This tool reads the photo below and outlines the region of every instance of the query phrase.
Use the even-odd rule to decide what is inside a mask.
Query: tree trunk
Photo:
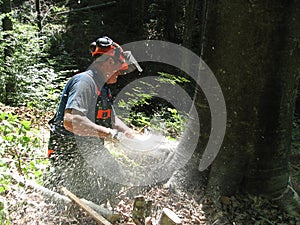
[[[3,0],[1,7],[2,9],[3,14],[7,14],[2,18],[2,24],[3,32],[13,31],[13,24],[11,18],[9,14],[11,13],[12,9],[11,0]],[[4,100],[3,98],[4,103],[8,105],[12,103],[13,103],[13,101],[10,97],[10,93],[14,93],[16,88],[15,82],[16,83],[14,74],[11,74],[9,69],[7,69],[5,83],[5,87]],[[7,58],[12,56],[13,52],[13,46],[9,45],[6,45],[4,49],[4,60],[5,62]],[[7,43],[9,43],[10,36],[9,33],[7,33],[3,35],[4,40],[7,40]],[[4,66],[10,67],[7,63]]]
[[[2,23],[3,31],[11,31],[13,28],[13,24],[11,19],[9,15],[9,13],[11,13],[12,8],[11,4],[11,0],[3,0],[2,3],[2,10],[3,14],[7,14],[2,18]],[[6,47],[4,56],[6,57],[11,55],[12,51],[12,49],[8,47]],[[7,36],[6,34],[4,38],[8,38],[8,34]]]
[[[51,202],[56,204],[60,206],[66,206],[70,207],[72,200],[67,197],[56,192],[50,190],[40,185],[33,180],[29,180],[25,178],[15,174],[12,174],[8,173],[7,176],[11,176],[14,180],[20,184],[21,184],[27,188],[29,188],[33,189],[49,199]],[[120,219],[121,216],[105,208],[90,201],[86,200],[82,198],[83,199],[80,199],[83,203],[91,208],[111,222],[114,222]]]
[[[134,0],[130,1],[130,7],[131,15],[129,19],[129,30],[137,36],[134,37],[139,37],[144,35],[144,29],[143,25],[145,10],[145,0]],[[124,3],[127,4],[128,4],[128,2]]]
[[[42,18],[41,13],[40,0],[36,0],[35,3],[37,15],[37,22],[39,30],[40,32],[42,29]]]
[[[184,23],[184,29],[183,44],[186,48],[190,49],[192,46],[192,35],[194,31],[195,21],[195,0],[186,0],[185,6]]]
[[[259,192],[263,191],[272,196],[279,196],[285,190],[288,179],[288,158],[291,146],[291,135],[294,110],[297,88],[297,80],[300,55],[299,52],[299,47],[295,47],[294,38],[299,37],[300,33],[300,21],[299,23],[300,4],[294,1],[294,4],[288,3],[277,4],[276,10],[284,12],[282,18],[278,18],[277,32],[285,34],[282,37],[274,38],[275,33],[268,38],[276,40],[273,46],[279,45],[283,46],[278,52],[274,52],[272,61],[273,65],[277,65],[276,69],[267,75],[262,99],[259,105],[258,128],[256,134],[257,139],[255,146],[255,151],[251,161],[252,166],[249,169],[245,183],[249,190],[253,192]],[[258,180],[259,187],[255,185]]]
[[[293,116],[296,87],[297,62],[299,62],[299,48],[296,52],[292,51],[293,45],[291,37],[299,37],[299,3],[295,1],[244,1],[233,0],[225,2],[217,1],[210,5],[209,12],[207,45],[204,52],[205,60],[215,74],[222,88],[226,103],[228,120],[226,136],[224,140],[222,148],[212,166],[209,179],[208,188],[219,195],[233,195],[239,190],[256,194],[262,194],[272,198],[280,196],[286,190],[289,178],[288,157],[290,150],[292,115]]]
[[[166,15],[167,13],[166,20],[166,39],[171,42],[176,42],[176,32],[175,25],[177,20],[178,4],[178,0],[166,0],[167,9],[166,10]]]

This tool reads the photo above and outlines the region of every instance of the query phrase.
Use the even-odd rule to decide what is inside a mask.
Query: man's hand
[[[131,129],[129,129],[125,131],[124,134],[127,138],[131,138],[131,139],[135,137],[135,136],[139,134],[135,131]]]
[[[106,140],[110,141],[116,143],[114,142],[119,142],[123,139],[125,134],[122,132],[118,132],[118,130],[116,129],[109,129],[109,134],[106,138]]]

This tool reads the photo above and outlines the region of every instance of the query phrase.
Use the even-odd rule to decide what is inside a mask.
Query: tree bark
[[[296,101],[295,112],[295,116],[298,118],[300,118],[300,84],[299,86],[300,82],[299,80],[298,85],[298,91]],[[299,39],[298,42],[300,41]]]
[[[9,15],[8,14],[11,13],[12,8],[11,1],[12,0],[3,0],[2,3],[2,10],[3,14],[7,14],[4,17],[3,16],[2,23],[3,31],[11,31],[13,28],[13,24],[11,19]],[[7,51],[5,55],[6,56],[10,56],[11,54],[12,53],[8,50],[5,51]]]
[[[222,88],[226,103],[228,120],[227,131],[222,148],[212,166],[209,178],[208,189],[218,195],[232,195],[239,191],[265,195],[271,198],[280,195],[286,190],[289,178],[288,157],[290,151],[291,129],[296,87],[297,62],[300,56],[291,50],[292,43],[291,36],[299,37],[299,3],[295,1],[245,1],[232,0],[227,2],[215,1],[210,4],[208,26],[208,40],[204,55],[205,60],[215,74]]]

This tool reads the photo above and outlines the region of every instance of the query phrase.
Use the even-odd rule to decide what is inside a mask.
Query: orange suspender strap
[[[47,156],[49,159],[51,155],[52,154],[54,153],[54,150],[48,149]]]
[[[97,119],[107,119],[111,117],[111,109],[104,110],[100,109],[99,111],[98,109],[97,115]]]

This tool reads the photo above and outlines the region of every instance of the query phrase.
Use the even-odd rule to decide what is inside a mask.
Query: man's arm
[[[77,135],[82,136],[89,136],[102,138],[106,138],[110,137],[112,133],[112,129],[101,126],[96,124],[91,121],[79,111],[74,109],[67,109],[65,110],[64,119],[64,125],[65,129]]]
[[[113,128],[118,130],[119,132],[123,132],[127,137],[132,138],[137,134],[135,131],[130,128],[120,119],[116,116],[115,117],[114,124]]]

